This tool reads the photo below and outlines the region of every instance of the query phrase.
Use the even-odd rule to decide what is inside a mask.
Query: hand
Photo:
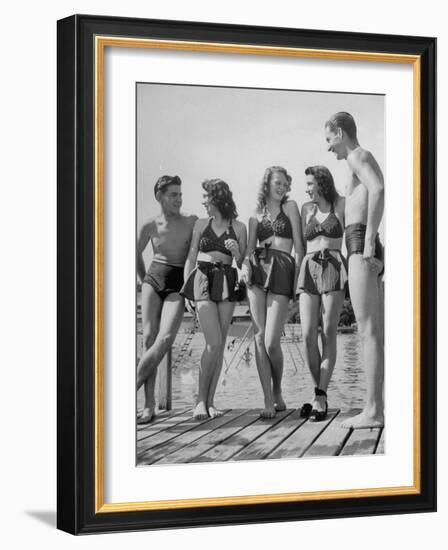
[[[371,270],[379,272],[381,268],[381,263],[375,256],[375,244],[371,244],[371,243],[366,241],[364,248],[363,256],[364,260],[368,263]]]
[[[195,314],[195,307],[194,302],[188,299],[185,299],[185,306],[188,312],[193,315]]]
[[[225,248],[231,252],[233,257],[237,257],[239,254],[239,247],[238,242],[234,239],[226,239],[224,242]]]
[[[252,274],[252,270],[249,262],[247,261],[242,265],[241,270],[241,279],[246,285],[249,289],[252,285],[251,282]]]
[[[292,299],[294,304],[295,303],[299,301],[299,294],[297,286],[298,286],[298,281],[300,273],[300,264],[296,264],[295,272],[293,290],[294,288],[294,294]]]
[[[371,243],[366,240],[364,247],[363,256],[365,260],[369,260],[374,257],[375,251],[375,246]]]

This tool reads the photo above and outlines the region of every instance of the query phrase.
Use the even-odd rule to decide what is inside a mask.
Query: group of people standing
[[[206,219],[183,215],[180,210],[182,204],[181,181],[177,176],[161,176],[154,187],[155,196],[161,207],[161,214],[142,227],[137,243],[137,271],[142,283],[142,315],[144,352],[137,367],[137,391],[144,385],[145,404],[138,423],[150,422],[155,415],[155,382],[158,365],[176,337],[185,309],[194,303],[205,340],[205,345],[200,364],[197,401],[193,413],[194,418],[203,419],[222,415],[213,402],[223,362],[225,344],[235,304],[247,294],[255,337],[255,358],[264,398],[261,417],[270,418],[287,407],[282,395],[283,356],[280,342],[287,316],[289,300],[299,298],[301,323],[306,353],[306,360],[315,388],[311,401],[300,406],[300,415],[314,421],[324,421],[328,412],[327,391],[336,361],[336,338],[339,319],[348,284],[362,346],[362,355],[366,376],[366,401],[362,413],[344,421],[343,426],[356,428],[382,426],[384,422],[383,388],[384,376],[384,349],[382,275],[384,267],[383,249],[377,234],[384,210],[384,184],[382,172],[373,156],[359,145],[355,121],[349,113],[339,112],[332,116],[324,125],[328,150],[348,163],[353,176],[347,185],[345,198],[338,194],[330,171],[324,166],[311,166],[305,170],[306,191],[310,199],[299,210],[295,201],[288,199],[292,179],[284,167],[274,166],[266,169],[259,191],[255,208],[247,227],[237,220],[237,210],[229,185],[220,179],[205,180],[202,184]],[[151,264],[146,271],[142,253],[150,241],[154,250]],[[344,234],[347,251],[347,260],[341,250]],[[319,332],[321,337],[321,350],[318,344]]]

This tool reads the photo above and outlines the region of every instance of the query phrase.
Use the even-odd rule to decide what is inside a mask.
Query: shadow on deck
[[[312,422],[301,418],[297,410],[291,409],[278,413],[274,419],[260,419],[258,410],[248,409],[240,409],[226,410],[223,416],[202,421],[193,420],[191,409],[161,411],[152,423],[145,425],[138,425],[137,434],[137,465],[177,463],[188,463],[309,457],[319,457],[380,454],[384,454],[384,428],[360,429],[354,430],[341,428],[341,422],[348,414],[341,414],[340,409],[330,409],[327,419],[321,422]],[[358,411],[349,411],[351,416]]]

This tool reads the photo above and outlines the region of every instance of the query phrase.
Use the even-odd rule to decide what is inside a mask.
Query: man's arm
[[[137,243],[137,252],[136,256],[137,268],[137,273],[142,283],[146,273],[146,269],[143,257],[143,253],[149,241],[151,236],[151,232],[152,222],[151,222],[144,225],[141,229],[138,236]]]
[[[199,242],[204,223],[202,219],[197,219],[194,226],[191,241],[189,253],[186,260],[184,268],[184,280],[186,281],[188,277],[193,270],[195,266],[198,253]]]
[[[368,204],[364,256],[365,258],[374,256],[375,239],[383,216],[384,208],[384,180],[382,172],[378,164],[371,153],[362,150],[349,163],[353,171],[357,176],[361,183],[366,187],[368,194]]]

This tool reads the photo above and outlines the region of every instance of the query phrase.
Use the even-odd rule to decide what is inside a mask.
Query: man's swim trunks
[[[163,301],[170,293],[178,293],[182,287],[184,280],[183,274],[184,268],[182,267],[165,264],[155,261],[153,261],[150,266],[143,282],[151,285]]]
[[[352,254],[363,254],[365,241],[366,225],[359,223],[353,224],[346,227],[345,232],[345,238],[348,260]],[[382,266],[379,275],[380,277],[384,272],[384,249],[377,233],[375,241],[375,248],[374,257],[381,262]]]

